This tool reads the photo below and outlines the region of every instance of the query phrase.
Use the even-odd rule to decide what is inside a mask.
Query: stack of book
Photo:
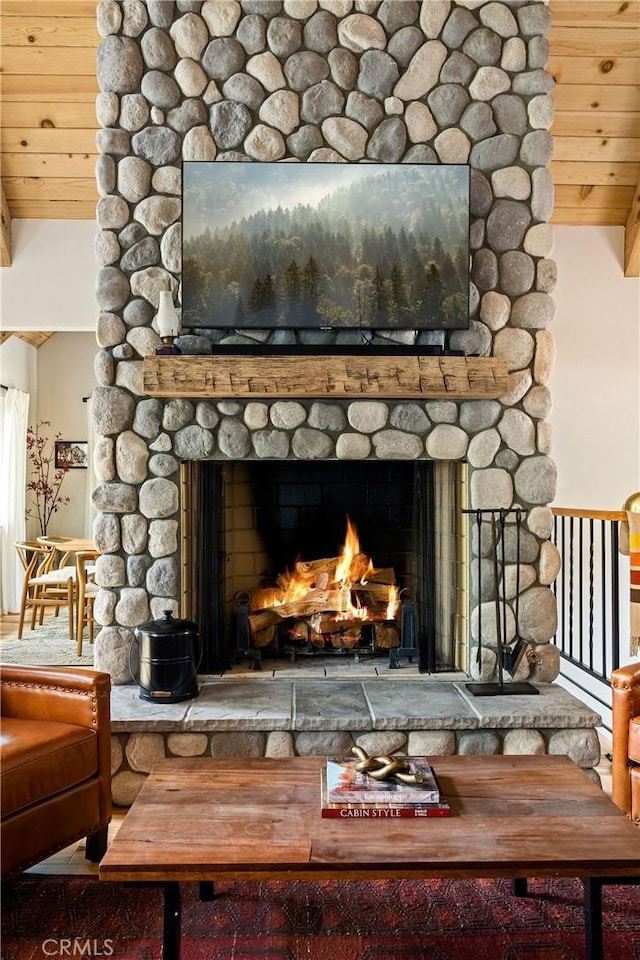
[[[379,780],[357,770],[358,759],[354,757],[329,757],[322,772],[322,790],[321,817],[355,818],[441,817],[449,815],[450,808],[440,790],[431,766],[424,757],[403,757],[409,764],[410,773],[417,774],[418,783],[404,783],[397,779]]]

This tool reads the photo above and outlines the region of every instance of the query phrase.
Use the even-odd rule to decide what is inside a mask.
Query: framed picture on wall
[[[60,440],[55,442],[55,469],[68,468],[86,469],[88,465],[88,443],[80,441],[70,441]]]

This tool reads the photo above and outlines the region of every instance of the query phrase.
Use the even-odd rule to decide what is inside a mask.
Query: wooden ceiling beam
[[[11,266],[11,216],[3,185],[0,185],[0,216],[1,220],[0,237],[0,267]]]
[[[640,276],[640,183],[638,183],[630,210],[625,229],[624,262],[624,273],[625,277],[636,277]]]

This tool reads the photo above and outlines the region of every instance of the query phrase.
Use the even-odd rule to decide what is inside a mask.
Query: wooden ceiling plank
[[[632,26],[640,20],[640,0],[628,0],[624,3],[619,0],[551,0],[549,5],[552,16],[552,25],[565,27],[589,25],[600,28],[618,27],[623,24]]]
[[[624,277],[640,277],[640,181],[637,186],[625,226],[624,263]]]
[[[594,184],[605,184],[634,186],[640,176],[640,160],[635,163],[607,163],[583,161],[564,161],[553,160],[549,168],[555,183]]]
[[[77,201],[91,201],[95,204],[98,200],[98,192],[95,177],[90,178],[6,177],[2,179],[7,200],[63,200],[67,198],[72,198]]]
[[[603,209],[595,210],[587,208],[583,209],[572,207],[565,208],[555,207],[550,221],[553,225],[574,226],[624,226],[627,213],[627,209]]]
[[[7,267],[11,265],[12,254],[11,241],[11,214],[5,192],[4,187],[0,182],[0,267]]]
[[[4,127],[26,128],[93,129],[98,129],[98,122],[96,116],[95,102],[92,100],[84,102],[35,102],[15,101],[3,102],[2,121]]]
[[[2,17],[31,17],[37,9],[38,16],[65,17],[79,17],[96,18],[96,0],[2,0]]]
[[[54,335],[54,332],[45,332],[33,331],[25,332],[17,330],[11,330],[3,332],[1,343],[6,341],[9,337],[14,336],[22,340],[37,349],[47,341],[50,337]]]
[[[640,112],[636,113],[587,112],[583,111],[564,112],[556,110],[551,130],[552,136],[584,136],[591,137],[595,136],[640,138]]]
[[[50,337],[54,335],[54,332],[22,332],[15,330],[4,331],[0,332],[0,346],[13,336],[20,339],[37,349],[47,341]]]
[[[555,137],[554,142],[553,158],[560,161],[577,160],[588,160],[609,163],[617,161],[622,162],[634,162],[640,155],[640,140],[628,138],[572,137]]]
[[[93,17],[45,17],[40,14],[36,3],[30,17],[3,17],[2,44],[6,47],[24,46],[29,48],[36,47],[97,47],[100,37],[97,30],[95,12]]]
[[[95,110],[95,99],[99,91],[98,81],[94,71],[91,75],[81,76],[54,75],[35,77],[19,74],[0,74],[0,87],[3,104],[8,101],[33,102],[49,101],[53,100],[70,103],[77,102],[85,102],[93,104]]]
[[[596,185],[589,184],[567,185],[562,184],[555,187],[555,204],[560,207],[572,206],[578,208],[589,208],[593,209],[609,207],[628,211],[634,197],[634,188],[626,186]]]
[[[636,113],[640,108],[640,88],[635,85],[608,84],[604,81],[599,84],[561,84],[555,87],[551,95],[554,101],[556,111],[591,111],[595,114],[601,112],[627,112]]]
[[[552,26],[549,35],[549,43],[553,46],[554,56],[563,56],[576,57],[589,56],[619,58],[638,57],[638,37],[635,30],[622,28],[603,29],[594,27],[568,27]]]
[[[548,59],[548,70],[559,84],[609,84],[638,85],[640,81],[640,59],[636,57],[619,57],[615,58],[582,56],[578,57],[560,56],[553,54]]]
[[[96,152],[96,131],[92,129],[78,129],[38,128],[24,129],[2,127],[0,134],[1,151],[11,153],[73,153]]]
[[[95,76],[95,69],[96,48],[76,47],[72,48],[56,47],[40,48],[10,47],[2,46],[0,51],[4,73],[37,76],[50,75]]]
[[[96,152],[90,155],[84,154],[65,155],[51,154],[26,154],[2,153],[2,159],[3,175],[16,177],[27,176],[87,178],[95,176],[95,164],[98,156]]]
[[[12,202],[13,216],[17,218],[36,219],[79,220],[95,220],[96,212],[96,204],[86,201],[79,201],[67,200],[63,201],[41,200],[17,200]]]

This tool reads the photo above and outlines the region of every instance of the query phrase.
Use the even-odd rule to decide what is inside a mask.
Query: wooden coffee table
[[[180,957],[180,882],[201,881],[201,899],[211,899],[214,880],[511,878],[514,895],[525,895],[528,877],[576,877],[584,881],[586,957],[595,960],[602,958],[602,884],[640,881],[640,832],[574,763],[563,756],[453,756],[430,758],[452,811],[449,818],[379,820],[373,821],[323,819],[320,815],[320,783],[323,758],[256,759],[166,759],[151,773],[100,864],[101,881],[158,882],[164,887],[164,958]]]

